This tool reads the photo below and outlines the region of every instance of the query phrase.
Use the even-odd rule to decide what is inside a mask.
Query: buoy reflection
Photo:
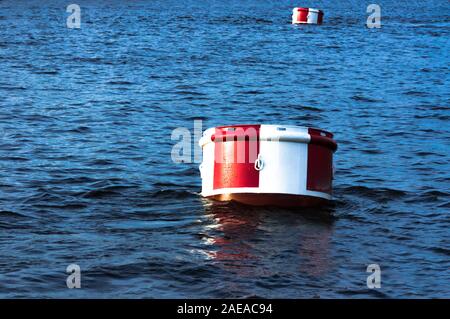
[[[320,276],[327,273],[332,265],[330,254],[330,241],[333,231],[333,220],[328,216],[322,217],[316,214],[314,218],[304,217],[315,212],[298,213],[272,208],[256,208],[234,203],[218,202],[204,200],[205,215],[212,221],[205,228],[205,235],[202,240],[207,247],[203,252],[221,266],[242,276],[265,276],[303,273],[310,276]]]

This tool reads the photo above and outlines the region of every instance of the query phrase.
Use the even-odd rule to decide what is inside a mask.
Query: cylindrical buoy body
[[[252,205],[291,206],[313,206],[331,200],[333,172],[332,158],[337,146],[331,133],[318,129],[295,126],[273,125],[256,125],[235,125],[212,128],[205,131],[199,143],[203,152],[203,160],[200,166],[200,170],[202,181],[202,196],[218,200],[233,200]]]
[[[323,11],[317,9],[311,8],[305,8],[297,7],[293,9],[292,22],[292,24],[322,24],[323,20],[323,15],[324,15]]]

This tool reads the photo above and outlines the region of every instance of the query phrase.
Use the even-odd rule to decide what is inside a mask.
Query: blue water
[[[76,1],[81,7],[81,29],[66,28],[66,1],[32,2],[0,0],[0,297],[115,298],[222,297],[325,298],[385,298],[450,297],[450,141],[449,64],[450,6],[448,1],[377,1],[382,7],[382,29],[366,29],[366,3],[362,1],[132,1]],[[243,123],[288,124],[319,127],[333,132],[340,147],[335,154],[334,202],[325,208],[304,210],[261,208],[205,201],[199,196],[200,182],[198,163],[174,164],[171,159],[172,130],[184,126],[193,132],[194,119],[203,119],[203,129],[218,125]],[[326,11],[323,26],[291,26],[290,17],[293,6],[314,6]],[[81,267],[81,289],[66,288],[66,267],[74,262]],[[371,290],[366,287],[367,265],[375,263],[381,267],[381,288]]]

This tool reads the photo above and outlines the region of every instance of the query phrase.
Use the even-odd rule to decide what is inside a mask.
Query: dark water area
[[[0,1],[0,297],[115,298],[247,297],[282,298],[389,298],[450,297],[450,141],[449,64],[450,6],[448,1],[378,1],[382,9],[382,29],[366,29],[368,1],[132,1],[76,1],[81,7],[81,29],[66,28],[66,2]],[[180,126],[193,131],[194,119],[203,119],[203,129],[217,125],[251,123],[314,126],[333,132],[340,147],[335,154],[334,200],[328,207],[309,209],[252,208],[232,203],[216,203],[201,199],[198,163],[173,164],[171,131]],[[291,26],[291,9],[296,6],[318,7],[326,12],[323,26]],[[81,267],[82,289],[66,288],[66,267],[74,262]],[[381,266],[381,289],[368,289],[366,266],[375,263]]]

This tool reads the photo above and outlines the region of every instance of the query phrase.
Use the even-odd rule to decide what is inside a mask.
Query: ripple
[[[203,6],[191,3],[175,6],[168,2],[144,2],[137,4],[97,3],[77,31],[56,27],[61,11],[51,6],[5,5],[1,9],[0,74],[0,250],[1,286],[0,297],[45,298],[440,298],[448,296],[448,284],[442,277],[447,272],[449,215],[448,89],[445,83],[450,58],[443,51],[449,25],[447,3],[434,0],[425,8],[420,2],[385,0],[390,9],[381,29],[367,29],[352,1],[328,2],[324,25],[294,26],[290,24],[291,8],[281,1],[231,1]],[[189,131],[191,151],[196,144],[192,121],[202,120],[202,129],[228,123],[267,123],[318,127],[334,133],[340,146],[335,155],[334,200],[322,208],[285,209],[216,202],[202,198],[198,163],[173,164],[170,155],[175,142],[170,139],[173,128],[184,127]],[[64,288],[65,266],[77,262],[82,267],[84,289],[75,291]],[[366,287],[366,266],[378,262],[383,270],[382,289],[371,290]]]
[[[91,190],[84,193],[82,195],[83,198],[88,198],[95,199],[121,195],[123,191],[132,188],[131,186],[122,186],[116,185],[114,186],[110,186]]]

